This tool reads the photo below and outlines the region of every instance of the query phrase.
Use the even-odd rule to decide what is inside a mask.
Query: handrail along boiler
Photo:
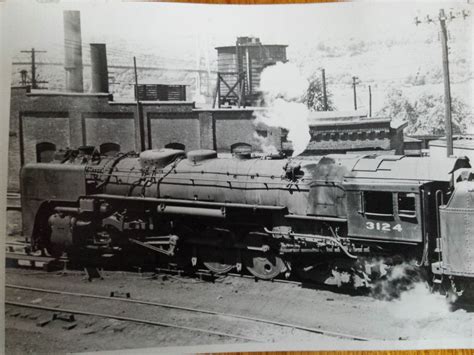
[[[216,274],[245,268],[257,278],[271,279],[281,274],[319,275],[327,283],[355,283],[364,286],[377,272],[374,260],[416,260],[438,279],[465,280],[474,276],[474,186],[468,158],[438,158],[385,155],[329,155],[318,157],[294,158],[268,157],[252,158],[247,154],[238,154],[231,158],[221,158],[212,150],[185,151],[169,149],[149,150],[138,155],[134,153],[100,156],[92,148],[79,151],[50,163],[27,164],[22,170],[21,179],[24,232],[35,250],[45,250],[54,256],[94,249],[98,253],[123,253],[141,248],[168,260],[175,259],[195,265],[203,265]]]

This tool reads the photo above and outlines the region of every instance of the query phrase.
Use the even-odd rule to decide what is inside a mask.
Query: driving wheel
[[[244,252],[244,265],[251,274],[260,279],[270,280],[276,277],[281,273],[286,270],[285,264],[280,256],[274,251],[271,248],[266,242],[268,239],[266,234],[260,233],[250,233],[245,239],[247,247],[251,247]]]

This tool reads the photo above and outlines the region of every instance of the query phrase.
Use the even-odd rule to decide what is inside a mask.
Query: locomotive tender
[[[203,265],[216,274],[245,268],[258,279],[272,279],[283,273],[315,274],[327,283],[365,285],[375,275],[384,273],[374,269],[375,260],[417,260],[419,265],[429,270],[439,283],[442,278],[461,282],[474,276],[474,184],[468,158],[436,159],[388,155],[328,155],[320,157],[284,158],[251,158],[249,154],[238,154],[231,158],[220,158],[213,150],[185,151],[170,149],[163,149],[101,157],[92,147],[86,147],[52,163],[37,163],[24,166],[21,175],[22,202],[24,235],[28,237],[34,250],[46,251],[53,256],[92,250],[104,254],[121,253],[125,258],[130,250],[145,249],[165,260],[175,260],[193,265]]]

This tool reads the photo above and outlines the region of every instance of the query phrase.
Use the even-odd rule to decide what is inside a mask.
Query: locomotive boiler
[[[157,255],[159,259],[197,267],[204,266],[217,275],[245,269],[257,278],[272,279],[281,274],[288,275],[295,273],[305,277],[311,275],[329,284],[351,283],[360,286],[367,285],[373,277],[383,275],[375,260],[415,260],[435,277],[436,282],[445,279],[462,281],[474,276],[474,238],[472,222],[474,218],[474,184],[468,158],[435,159],[387,155],[332,155],[296,158],[267,157],[253,158],[248,154],[239,154],[230,158],[221,158],[212,150],[185,151],[169,149],[152,150],[106,157],[89,148],[49,163],[28,164],[22,169],[21,180],[24,235],[28,237],[34,250],[42,250],[54,256],[92,251],[101,255],[120,254],[125,258],[129,252],[142,249]]]

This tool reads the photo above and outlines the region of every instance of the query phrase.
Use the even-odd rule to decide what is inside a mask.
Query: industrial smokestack
[[[109,93],[108,76],[108,71],[106,49],[106,45],[101,43],[90,43],[91,67],[91,71],[92,87],[91,91],[95,93]]]
[[[83,92],[83,74],[82,51],[81,26],[80,23],[80,11],[63,11],[64,21],[64,32],[65,54],[66,85],[66,91]]]

